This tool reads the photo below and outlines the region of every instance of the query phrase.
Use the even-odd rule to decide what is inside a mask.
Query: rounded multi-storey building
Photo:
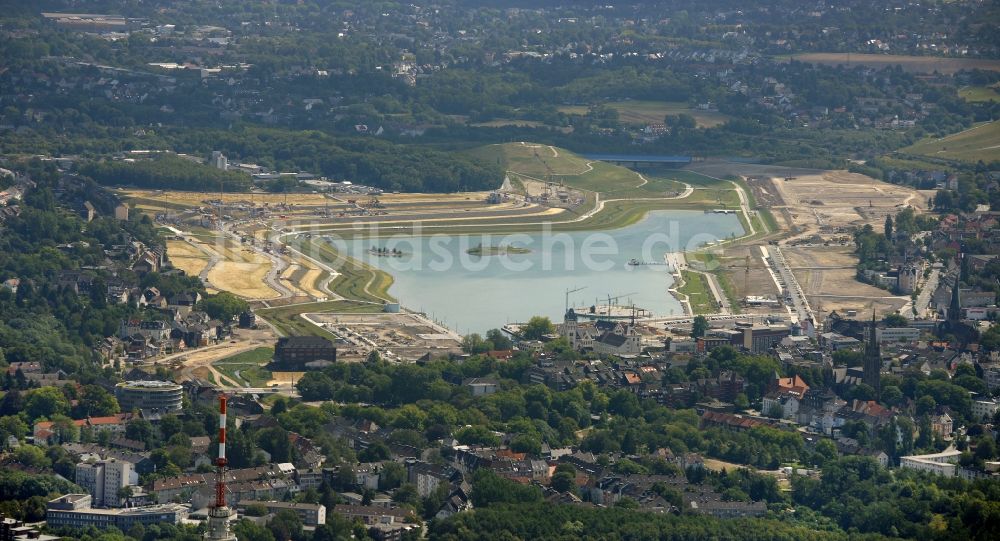
[[[154,381],[128,381],[117,384],[115,394],[122,411],[142,410],[158,412],[162,414],[182,411],[182,402],[183,390],[182,386],[172,382]]]

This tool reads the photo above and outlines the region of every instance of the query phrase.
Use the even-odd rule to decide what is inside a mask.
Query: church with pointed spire
[[[865,340],[866,338],[863,359],[863,382],[871,387],[875,390],[876,397],[880,396],[880,376],[882,365],[881,352],[877,337],[877,331],[875,311],[873,307],[871,321],[866,333]]]

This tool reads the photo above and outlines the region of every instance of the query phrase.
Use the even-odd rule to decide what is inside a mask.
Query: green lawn
[[[271,372],[262,367],[273,358],[274,350],[270,347],[261,347],[256,349],[248,351],[214,362],[213,366],[219,371],[236,382],[245,383],[251,387],[263,387],[271,378]]]
[[[341,313],[376,313],[382,310],[380,305],[337,300],[302,304],[280,307],[260,309],[256,311],[257,314],[275,326],[282,335],[308,335],[329,337],[329,333],[323,329],[309,323],[299,316],[304,313],[336,312]]]
[[[969,86],[963,87],[958,91],[959,97],[966,101],[975,102],[1000,101],[1000,92],[997,91],[997,86]]]
[[[512,180],[521,175],[530,179],[548,179],[550,174],[553,182],[561,182],[574,188],[601,193],[605,199],[627,197],[634,198],[671,196],[683,190],[682,181],[704,186],[716,185],[718,181],[689,172],[664,169],[658,169],[648,174],[642,174],[624,167],[605,162],[591,161],[564,149],[530,143],[509,143],[500,145],[490,145],[474,149],[468,152],[486,161],[496,161],[513,173]]]
[[[685,270],[681,270],[685,284],[677,291],[687,296],[694,314],[709,314],[718,312],[717,306],[708,286],[706,277],[700,273]]]
[[[549,172],[554,175],[579,175],[584,173],[589,169],[587,165],[588,160],[566,150],[535,143],[509,143],[490,145],[466,151],[470,154],[489,161],[499,161],[506,169],[538,179],[545,179]]]
[[[930,138],[899,150],[900,155],[919,155],[936,158],[974,163],[981,160],[986,162],[997,161],[1000,156],[1000,121],[995,121],[980,124],[964,131],[938,139]]]

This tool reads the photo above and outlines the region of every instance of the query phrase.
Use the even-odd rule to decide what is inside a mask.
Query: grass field
[[[996,84],[992,86],[966,86],[959,89],[958,93],[960,98],[970,102],[1000,101],[1000,93]]]
[[[341,313],[377,313],[382,311],[381,305],[360,303],[340,300],[310,303],[271,308],[260,309],[255,312],[272,324],[283,335],[309,335],[330,337],[328,332],[307,322],[299,316],[304,313],[336,312]]]
[[[792,59],[797,61],[817,64],[832,65],[848,65],[853,66],[860,65],[878,69],[898,65],[905,71],[917,73],[931,73],[935,71],[942,74],[951,75],[958,71],[976,69],[995,71],[1000,71],[1000,61],[989,59],[950,58],[927,56],[889,55],[875,54],[818,53],[807,53],[783,57],[787,60]]]
[[[953,168],[932,162],[913,158],[902,158],[891,156],[883,156],[879,158],[881,163],[888,167],[906,170],[927,170],[938,169],[951,172]]]
[[[967,130],[938,139],[926,139],[911,146],[901,149],[897,152],[904,155],[919,155],[936,158],[966,162],[976,162],[980,160],[987,162],[1000,160],[1000,120],[981,124]]]
[[[244,382],[251,387],[264,387],[272,378],[272,373],[262,367],[273,358],[274,349],[270,347],[261,347],[256,349],[248,351],[216,361],[212,364],[218,371],[237,382]]]
[[[685,284],[678,289],[678,292],[687,296],[694,314],[701,314],[716,313],[718,309],[711,293],[705,276],[701,273],[685,270],[681,270]]]
[[[627,168],[604,162],[590,161],[569,151],[550,146],[525,143],[510,143],[481,147],[470,152],[485,160],[497,160],[513,173],[534,179],[546,179],[551,172],[553,181],[564,183],[571,187],[601,193],[605,199],[625,197],[658,197],[671,196],[682,191],[684,186],[672,179],[672,171],[654,175],[643,175]]]
[[[620,122],[635,125],[662,124],[667,115],[687,114],[693,117],[699,127],[712,127],[720,125],[730,119],[727,115],[714,111],[707,111],[690,108],[686,103],[636,100],[627,100],[604,104],[618,111]],[[573,115],[586,115],[589,108],[585,106],[565,106],[557,108],[561,112]]]

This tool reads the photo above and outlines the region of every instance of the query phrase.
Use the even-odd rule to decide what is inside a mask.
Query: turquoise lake
[[[510,322],[525,321],[534,315],[548,316],[555,322],[562,321],[566,289],[585,288],[569,296],[570,305],[584,309],[596,303],[606,303],[608,296],[623,296],[618,304],[632,303],[657,315],[680,315],[682,306],[667,291],[674,281],[663,263],[664,253],[697,248],[705,243],[744,234],[737,215],[672,210],[650,212],[640,221],[621,229],[596,232],[551,233],[541,229],[536,233],[506,235],[483,233],[455,235],[436,235],[429,229],[424,235],[342,241],[333,243],[354,257],[386,271],[395,278],[389,293],[406,308],[424,312],[460,333],[483,332]],[[531,253],[482,256],[469,255],[467,250],[480,246],[512,246],[529,248]],[[402,255],[395,257],[374,255],[372,249],[398,250]],[[629,265],[630,260],[655,264]]]

